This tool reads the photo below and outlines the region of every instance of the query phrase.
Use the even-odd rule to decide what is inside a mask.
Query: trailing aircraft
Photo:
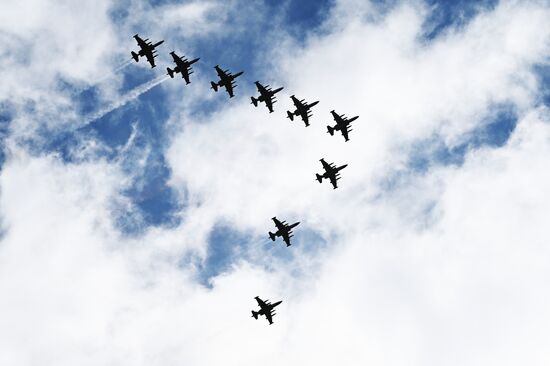
[[[309,126],[309,117],[311,117],[310,109],[314,106],[320,102],[318,101],[309,104],[303,99],[299,100],[292,94],[291,98],[296,108],[295,112],[287,111],[287,116],[292,122],[295,116],[300,116],[304,122],[306,126]]]
[[[141,50],[137,53],[131,50],[131,55],[136,62],[139,62],[139,56],[145,56],[147,60],[150,64],[153,69],[156,65],[154,59],[157,55],[155,48],[164,42],[164,39],[154,44],[147,39],[143,40],[137,34],[133,36],[136,40]]]
[[[242,71],[235,74],[234,75],[229,72],[229,70],[223,70],[216,64],[215,68],[220,79],[217,83],[213,81],[211,83],[211,87],[216,93],[219,87],[225,87],[226,90],[230,97],[230,98],[234,97],[233,89],[237,86],[233,80],[244,73]]]
[[[167,74],[173,79],[175,73],[181,73],[182,78],[186,81],[186,85],[190,83],[189,76],[194,72],[191,69],[191,65],[198,61],[199,57],[190,61],[184,57],[179,57],[173,50],[170,54],[175,62],[176,66],[173,70],[167,67]]]
[[[280,221],[275,217],[272,218],[277,228],[277,230],[275,233],[269,232],[269,236],[273,242],[277,236],[281,236],[282,237],[284,242],[286,243],[287,247],[291,245],[290,243],[290,239],[293,235],[292,234],[292,229],[297,226],[300,222],[297,222],[291,225],[288,224],[284,221]]]
[[[336,123],[335,127],[327,126],[328,132],[333,137],[335,130],[339,130],[345,139],[345,141],[349,141],[348,133],[351,131],[350,124],[360,116],[351,117],[353,118],[348,118],[343,114],[339,115],[332,109],[331,113]]]
[[[259,102],[264,102],[271,113],[273,112],[273,105],[276,101],[274,95],[283,89],[283,87],[273,90],[268,85],[264,86],[258,81],[256,81],[255,84],[260,94],[259,98],[251,97],[252,103],[256,108]]]
[[[259,315],[264,315],[268,321],[270,325],[273,324],[272,318],[275,314],[274,310],[273,309],[277,306],[282,303],[282,301],[278,301],[278,302],[271,304],[268,300],[262,301],[257,295],[255,298],[257,302],[260,307],[260,311],[252,311],[252,317],[256,318],[257,320]]]
[[[325,173],[321,175],[320,174],[316,174],[316,179],[317,179],[319,183],[321,183],[323,178],[329,179],[332,185],[333,185],[333,189],[337,189],[337,182],[340,178],[340,173],[338,172],[348,166],[347,165],[347,164],[337,167],[332,163],[327,163],[324,159],[320,159],[321,162],[325,171]]]

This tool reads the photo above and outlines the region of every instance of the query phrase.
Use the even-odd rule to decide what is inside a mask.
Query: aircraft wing
[[[257,90],[259,91],[261,95],[264,95],[268,93],[267,89],[261,84],[259,82],[255,82],[256,86],[257,86]]]
[[[309,123],[309,118],[308,109],[302,108],[304,109],[299,109],[299,112],[302,119],[305,124],[308,125]]]
[[[185,83],[190,83],[189,76],[189,68],[187,67],[182,67],[180,71],[183,79],[187,82]]]
[[[215,66],[216,71],[221,80],[224,80],[228,78],[230,76],[222,70],[219,66]]]
[[[294,104],[296,107],[296,108],[300,109],[304,107],[304,105],[293,95],[292,94],[291,99],[292,99]]]
[[[331,110],[331,113],[333,117],[333,118],[336,122],[338,124],[342,124],[343,122],[343,120],[341,116],[339,115],[333,110],[332,112]]]
[[[281,233],[283,240],[287,245],[288,246],[292,245],[290,243],[290,235],[289,231],[286,231]]]
[[[273,323],[272,319],[272,315],[270,311],[269,311],[265,313],[266,318],[271,325]]]
[[[176,52],[172,52],[170,53],[173,59],[177,66],[178,64],[178,67],[181,62],[181,59],[174,53]]]
[[[137,42],[139,47],[142,49],[146,49],[148,46],[146,42],[136,34],[134,37],[135,38]]]
[[[285,226],[284,224],[275,217],[272,218],[272,219],[274,222],[278,230],[284,230]]]
[[[323,159],[320,160],[322,164],[325,171],[327,171],[327,172],[332,170],[332,167]]]
[[[150,63],[151,67],[155,67],[156,65],[155,66],[154,56],[152,50],[148,49],[144,49],[145,55],[147,59],[148,62]]]
[[[234,96],[233,89],[233,83],[231,82],[224,84],[226,90],[230,97],[232,97]]]
[[[257,296],[258,297],[255,297],[256,300],[258,304],[262,310],[268,308],[268,305],[262,300]]]
[[[271,95],[269,98],[265,99],[265,103],[271,114],[273,111],[273,98]]]
[[[341,132],[346,141],[349,140],[348,133],[349,135],[349,124],[347,125],[343,128],[342,127]]]
[[[336,174],[330,176],[330,181],[334,189],[338,188],[337,187],[337,181]]]

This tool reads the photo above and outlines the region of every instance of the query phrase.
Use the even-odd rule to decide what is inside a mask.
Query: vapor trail
[[[112,103],[101,109],[90,116],[87,117],[80,127],[84,126],[104,116],[114,110],[124,105],[130,101],[138,97],[149,90],[158,85],[170,77],[167,75],[162,75],[135,88],[128,93]]]
[[[81,93],[93,88],[97,86],[106,80],[112,77],[133,63],[133,59],[130,59],[111,70],[105,73],[104,76],[98,79],[91,85],[75,89],[73,93]]]

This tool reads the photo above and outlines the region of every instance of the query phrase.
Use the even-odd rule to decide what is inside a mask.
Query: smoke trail
[[[114,110],[124,105],[130,101],[138,97],[149,90],[158,85],[170,77],[167,75],[162,75],[135,88],[125,95],[118,100],[103,108],[98,111],[90,116],[88,116],[85,120],[79,127],[85,126],[93,121],[102,117]]]
[[[133,63],[133,59],[128,59],[128,60],[116,67],[112,70],[105,73],[104,76],[96,80],[95,81],[92,85],[85,86],[74,90],[74,93],[79,94],[84,92],[97,86],[108,79],[112,77]]]

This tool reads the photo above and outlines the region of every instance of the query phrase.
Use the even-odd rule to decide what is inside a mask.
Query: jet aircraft
[[[268,85],[264,86],[256,80],[255,84],[260,94],[259,98],[251,97],[252,103],[256,107],[258,106],[258,102],[264,102],[271,113],[273,112],[273,105],[276,101],[274,95],[283,89],[283,87],[273,90]]]
[[[223,87],[224,86],[231,99],[234,95],[233,90],[237,85],[234,83],[234,79],[244,73],[242,71],[235,74],[234,75],[229,72],[229,70],[223,70],[216,64],[215,68],[220,79],[217,83],[213,81],[211,83],[211,87],[216,93],[219,87]]]
[[[298,100],[293,94],[291,97],[296,108],[295,112],[287,111],[288,118],[293,122],[294,116],[300,116],[304,122],[306,126],[309,126],[309,117],[311,117],[310,109],[314,106],[320,102],[318,101],[308,104],[304,99]]]
[[[297,222],[291,225],[288,224],[284,221],[280,221],[275,217],[272,218],[277,228],[277,230],[275,233],[269,232],[269,236],[273,242],[277,236],[281,236],[282,237],[284,242],[286,243],[287,247],[291,245],[290,243],[290,239],[293,235],[292,234],[292,229],[297,226],[300,222]]]
[[[167,67],[167,72],[170,77],[173,78],[175,73],[181,73],[182,78],[185,80],[186,84],[190,84],[189,76],[194,72],[191,69],[191,65],[198,61],[199,57],[190,61],[184,57],[179,57],[173,50],[170,54],[175,62],[176,66],[173,70]]]
[[[337,167],[332,163],[331,164],[327,163],[324,159],[320,159],[321,162],[325,171],[325,173],[321,175],[316,173],[316,177],[320,184],[321,183],[323,178],[328,178],[333,186],[333,190],[337,188],[337,182],[340,178],[340,173],[338,172],[348,166],[347,165],[347,164]]]
[[[150,64],[153,69],[156,65],[155,64],[154,58],[157,56],[155,48],[164,42],[164,39],[154,44],[147,39],[143,40],[137,34],[133,36],[136,40],[141,50],[137,53],[132,50],[131,54],[133,58],[136,62],[139,62],[139,56],[145,56],[147,60]]]
[[[283,302],[279,301],[273,304],[269,303],[269,300],[264,301],[262,300],[257,296],[255,298],[258,303],[259,307],[260,305],[260,310],[256,312],[252,310],[252,316],[256,319],[258,319],[258,315],[264,315],[268,321],[270,325],[273,324],[272,318],[275,314],[274,310],[273,309],[277,306]]]
[[[327,126],[328,132],[333,137],[335,130],[339,130],[345,139],[345,141],[349,141],[348,133],[351,131],[350,124],[360,116],[351,117],[353,118],[348,118],[343,114],[339,115],[332,109],[331,113],[336,123],[335,127]]]

